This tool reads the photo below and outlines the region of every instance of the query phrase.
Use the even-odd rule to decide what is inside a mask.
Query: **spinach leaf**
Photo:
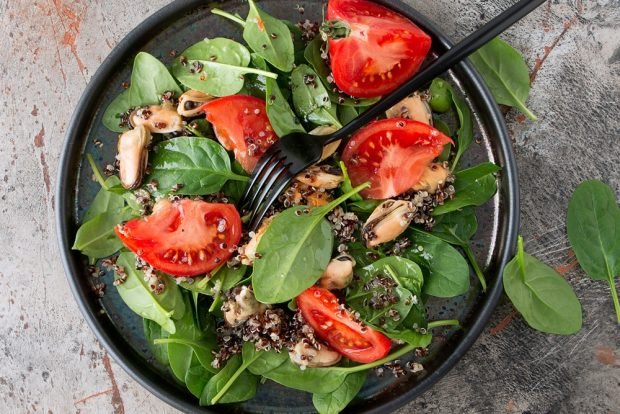
[[[262,374],[266,378],[285,386],[291,388],[312,393],[329,393],[341,386],[348,374],[347,372],[342,371],[331,368],[308,368],[302,369],[287,358],[281,365]]]
[[[256,392],[259,381],[259,377],[254,375],[247,371],[247,365],[242,360],[240,355],[236,355],[230,358],[221,371],[212,377],[204,388],[200,400],[200,405],[212,405],[218,403],[230,403],[244,401],[253,398]]]
[[[146,341],[156,360],[163,365],[168,366],[169,362],[167,346],[163,345],[155,345],[153,341],[160,339],[168,338],[169,333],[162,329],[159,324],[149,319],[143,319],[143,328]]]
[[[484,274],[478,265],[477,260],[470,244],[470,240],[476,232],[478,225],[476,216],[473,208],[464,208],[463,210],[438,216],[433,227],[433,235],[434,235],[451,244],[456,245],[462,248],[471,264],[481,284],[483,291],[486,291],[487,286]]]
[[[332,392],[323,394],[314,394],[312,399],[315,409],[321,414],[337,414],[344,410],[349,403],[354,399],[361,389],[366,379],[367,371],[363,372],[359,372],[348,375],[340,386]]]
[[[522,112],[532,120],[538,119],[525,105],[530,91],[530,81],[529,70],[521,54],[507,43],[499,38],[495,38],[471,55],[470,59],[485,81],[498,103],[518,108]]]
[[[331,77],[331,70],[326,60],[321,57],[323,54],[322,50],[326,50],[326,45],[319,34],[307,46],[304,53],[305,59],[313,68],[327,89],[331,101],[344,106],[363,107],[369,106],[377,102],[381,98],[364,99],[352,97],[342,92],[333,92],[337,87],[334,82],[330,82]]]
[[[293,68],[295,57],[294,45],[291,32],[285,22],[273,17],[257,7],[253,0],[249,0],[249,13],[244,24],[243,38],[254,52],[258,54],[279,70],[286,72],[290,72]]]
[[[384,253],[378,250],[368,249],[363,243],[359,242],[355,242],[348,245],[348,252],[355,260],[357,267],[363,267],[368,266],[372,264],[376,261],[382,258],[386,257]]]
[[[495,174],[502,168],[492,163],[486,162],[464,170],[458,171],[455,175],[455,181],[454,186],[456,194],[454,198],[435,208],[433,215],[437,216],[451,212],[470,206],[479,206],[487,202],[497,192],[497,181]]]
[[[356,108],[352,106],[339,105],[337,111],[339,120],[342,125],[346,125],[354,120],[358,117],[358,113]]]
[[[261,257],[255,261],[252,276],[252,284],[256,298],[259,302],[270,304],[287,302],[311,286],[318,280],[330,261],[334,237],[330,224],[324,217],[334,208],[368,186],[367,182],[339,198],[324,206],[312,209],[301,206],[290,208],[276,215],[268,227],[260,241],[257,250]]]
[[[121,115],[128,110],[136,107],[156,104],[160,103],[161,95],[166,92],[173,92],[175,96],[179,96],[182,92],[175,80],[169,72],[165,65],[153,56],[145,52],[140,52],[135,57],[132,71],[130,88],[122,93],[112,101],[105,111],[102,120],[105,126],[112,131],[117,132],[122,132],[128,129],[119,125]]]
[[[213,373],[208,371],[200,364],[194,359],[191,367],[188,371],[184,379],[185,384],[189,390],[195,397],[200,398],[205,387],[209,380],[213,377]]]
[[[620,306],[614,278],[620,274],[620,208],[617,203],[613,190],[607,185],[597,180],[590,180],[582,183],[577,187],[569,203],[567,218],[567,231],[569,240],[582,269],[594,280],[606,280],[609,284],[618,322],[620,323]]]
[[[505,291],[517,310],[521,313],[528,324],[533,328],[543,332],[565,335],[576,333],[582,328],[582,312],[580,303],[568,282],[550,267],[524,252],[522,237],[519,237],[517,256],[507,264],[503,273],[503,282]]]
[[[346,304],[361,314],[361,319],[369,325],[377,326],[387,331],[396,330],[406,318],[414,305],[421,303],[421,292],[424,281],[421,269],[415,262],[401,257],[391,256],[379,260],[354,272],[356,276],[347,290]]]
[[[472,144],[474,136],[473,125],[473,120],[471,111],[466,101],[456,94],[454,90],[448,85],[451,97],[459,119],[459,127],[456,133],[457,137],[456,141],[456,154],[451,167],[453,171],[457,168],[459,162],[462,156]]]
[[[352,182],[348,173],[346,166],[343,161],[339,161],[339,166],[342,172],[343,176],[343,181],[340,187],[343,193],[349,193],[353,188]],[[351,201],[356,202],[360,202],[364,201],[360,194],[354,194],[350,199]],[[370,200],[368,201],[372,202],[375,200]]]
[[[384,201],[382,200],[371,200],[367,200],[355,201],[347,204],[348,209],[354,212],[361,213],[369,215]]]
[[[413,228],[408,234],[412,241],[412,247],[404,251],[402,256],[415,262],[424,270],[425,278],[423,292],[432,296],[445,298],[461,295],[467,292],[470,286],[468,265],[464,258],[452,246],[435,236]]]
[[[110,176],[105,182],[106,187],[102,187],[90,205],[83,218],[83,222],[89,221],[99,214],[109,212],[113,213],[118,212],[125,206],[125,198],[121,195],[115,193],[108,190],[108,188],[120,185],[120,179],[116,176]]]
[[[392,340],[399,340],[404,342],[413,347],[418,348],[425,348],[429,346],[432,340],[432,334],[428,333],[423,333],[422,329],[426,329],[422,326],[415,328],[418,330],[410,329],[403,329],[388,331],[381,331]]]
[[[267,351],[263,350],[257,351],[254,343],[250,342],[246,342],[243,346],[242,351],[242,358],[244,362],[252,362],[247,366],[250,372],[256,375],[262,375],[282,365],[289,357],[288,352],[284,351],[280,352],[273,350]]]
[[[132,215],[128,208],[116,212],[112,211],[99,214],[93,218],[81,225],[77,232],[74,244],[72,249],[81,251],[81,253],[88,256],[92,262],[97,259],[108,257],[115,253],[123,247],[122,242],[118,238],[114,230],[115,225],[129,219]]]
[[[130,309],[145,319],[149,319],[157,323],[165,330],[171,334],[176,333],[176,326],[173,319],[181,319],[186,311],[182,295],[179,288],[176,283],[166,276],[161,276],[161,282],[165,284],[165,288],[162,294],[156,294],[151,290],[142,273],[136,270],[136,255],[130,252],[122,252],[115,263],[122,268],[126,279],[121,283],[117,285],[117,289],[121,297]],[[115,278],[118,280],[122,277],[117,273]]]
[[[243,181],[239,179],[240,180],[229,180],[223,185],[221,190],[226,196],[230,198],[236,202],[240,201],[241,197],[243,194],[248,184],[247,181]],[[246,172],[238,161],[234,160],[232,163],[231,170],[235,175],[247,177],[249,182],[249,178]]]
[[[293,71],[291,75],[291,85],[293,104],[297,113],[303,120],[308,121],[310,116],[314,113],[318,113],[322,109],[331,109],[332,105],[327,91],[314,71],[307,65],[299,65]]]
[[[155,180],[158,184],[159,191],[166,193],[175,188],[179,188],[174,193],[182,195],[202,195],[218,192],[228,180],[246,182],[248,177],[236,174],[231,171],[230,157],[224,148],[216,142],[210,139],[194,137],[180,137],[161,142],[155,148],[151,163],[151,173],[147,180]]]
[[[305,53],[306,43],[303,32],[294,22],[287,20],[282,20],[290,30],[293,42],[294,52],[294,61],[296,65],[305,63]]]
[[[266,109],[269,120],[274,130],[279,137],[285,136],[294,132],[306,132],[290,106],[286,98],[283,94],[276,80],[272,79],[266,79]],[[266,69],[268,64],[261,58],[257,56],[256,63],[259,67]]]
[[[237,94],[244,86],[244,74],[255,74],[273,78],[277,78],[277,74],[262,70],[248,67],[251,60],[250,52],[241,44],[227,38],[215,38],[213,39],[204,39],[185,50],[174,62],[172,69],[173,75],[187,88],[198,90],[213,96],[225,96]]]

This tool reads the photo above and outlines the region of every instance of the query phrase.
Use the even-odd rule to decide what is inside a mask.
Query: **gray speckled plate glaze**
[[[143,335],[141,319],[125,305],[112,285],[113,275],[107,274],[100,279],[108,286],[105,296],[99,300],[91,291],[92,279],[89,275],[86,259],[70,249],[81,217],[99,189],[85,160],[84,153],[92,154],[101,167],[114,161],[117,136],[102,125],[101,120],[105,108],[122,89],[121,84],[130,79],[131,63],[137,51],[147,51],[170,65],[173,51],[181,51],[203,38],[223,36],[241,40],[241,30],[234,24],[210,13],[211,4],[195,0],[178,0],[156,13],[131,32],[116,48],[101,66],[84,93],[69,127],[59,174],[56,208],[59,240],[70,285],[88,323],[113,357],[143,386],[170,404],[183,411],[223,412],[298,413],[314,412],[310,395],[283,387],[269,381],[261,385],[256,398],[242,404],[206,408],[198,406],[197,400],[162,367],[157,365],[149,351]],[[476,142],[463,159],[463,167],[488,160],[503,166],[498,194],[486,205],[478,209],[479,229],[473,242],[476,255],[487,276],[489,292],[481,294],[477,280],[472,273],[470,290],[466,295],[448,300],[429,298],[427,305],[431,319],[460,319],[464,328],[437,330],[428,355],[417,359],[427,368],[421,373],[396,379],[388,375],[381,377],[371,375],[361,392],[348,408],[349,412],[386,412],[403,405],[427,389],[447,372],[473,343],[484,327],[502,292],[500,273],[514,247],[518,225],[518,194],[514,159],[502,117],[489,93],[470,66],[463,64],[446,75],[461,95],[467,99],[475,115]],[[262,0],[260,6],[273,15],[294,21],[321,19],[325,2],[318,0],[302,1],[305,11],[302,15],[298,8],[299,0]],[[433,25],[409,7],[397,1],[379,1],[406,14],[434,38],[433,54],[441,53],[450,43]],[[232,0],[214,4],[219,7],[245,16],[247,7],[242,0]],[[101,148],[94,145],[95,138],[101,140],[105,145]]]

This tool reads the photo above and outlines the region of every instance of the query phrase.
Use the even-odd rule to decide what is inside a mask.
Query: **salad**
[[[101,267],[115,272],[114,286],[128,307],[143,318],[145,335],[155,356],[204,406],[251,400],[264,379],[313,394],[314,407],[322,414],[343,411],[371,374],[416,375],[425,368],[416,360],[431,343],[433,329],[460,324],[455,320],[431,320],[424,305],[427,297],[449,298],[465,294],[470,289],[470,265],[483,291],[487,286],[469,242],[477,229],[475,209],[495,195],[498,166],[488,162],[461,170],[458,163],[473,141],[472,111],[444,79],[435,79],[428,90],[417,91],[358,132],[340,150],[338,143],[326,147],[321,162],[299,175],[279,199],[255,233],[246,228],[248,213],[236,205],[260,156],[281,137],[298,130],[327,135],[341,127],[414,74],[430,51],[431,38],[406,17],[368,0],[328,0],[325,21],[293,23],[270,16],[250,0],[246,19],[215,8],[212,12],[232,21],[243,33],[244,44],[223,37],[205,39],[176,54],[170,68],[143,51],[136,55],[129,85],[105,110],[103,124],[119,134],[116,161],[101,170],[91,155],[86,156],[102,188],[84,215],[73,246],[87,257],[96,274]]]

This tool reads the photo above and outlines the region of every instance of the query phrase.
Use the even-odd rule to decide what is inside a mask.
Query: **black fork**
[[[283,137],[270,147],[257,163],[249,184],[239,203],[240,209],[251,213],[248,229],[255,231],[269,209],[297,174],[321,160],[324,145],[341,140],[341,147],[352,134],[376,118],[412,93],[428,84],[435,78],[451,68],[518,21],[545,2],[547,0],[521,0],[471,34],[433,62],[397,89],[382,99],[344,127],[332,134],[323,136],[316,136],[303,133],[294,133]]]

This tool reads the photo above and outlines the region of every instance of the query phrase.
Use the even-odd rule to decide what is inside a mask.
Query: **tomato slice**
[[[385,357],[389,353],[391,346],[391,340],[381,333],[367,326],[364,326],[353,318],[350,312],[341,308],[335,295],[328,290],[314,286],[301,293],[296,300],[297,305],[301,312],[304,319],[315,331],[318,337],[327,342],[331,348],[351,360],[362,363],[370,363]]]
[[[451,139],[439,131],[426,124],[406,119],[393,118],[373,122],[362,129],[352,137],[343,151],[342,157],[354,187],[370,180],[371,186],[360,194],[365,198],[378,199],[384,199],[396,196],[407,191],[419,182],[426,167],[440,154],[447,143],[452,143]]]
[[[242,226],[239,214],[232,204],[216,204],[186,199],[175,201],[164,199],[156,204],[151,215],[140,219],[134,219],[115,227],[116,234],[127,247],[156,269],[175,276],[195,276],[209,272],[230,258],[232,254],[232,247],[238,244],[242,233]]]
[[[355,97],[366,98],[377,97],[391,92],[407,80],[417,71],[431,47],[431,38],[407,18],[387,8],[367,0],[329,0],[327,11],[327,19],[345,21],[352,30],[349,37],[329,40],[329,51],[334,81],[341,90]]]
[[[201,107],[205,111],[207,120],[212,124],[217,138],[226,149],[234,152],[236,158],[247,172],[252,172],[257,162],[264,153],[278,138],[269,121],[266,111],[266,102],[256,97],[245,95],[233,95],[212,100]]]

